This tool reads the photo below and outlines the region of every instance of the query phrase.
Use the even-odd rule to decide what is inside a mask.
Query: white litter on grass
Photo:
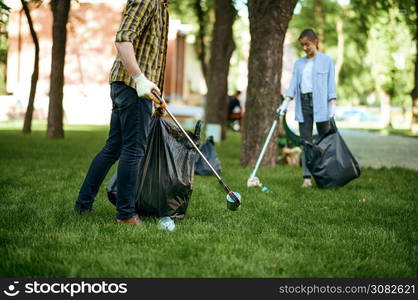
[[[249,178],[247,181],[247,187],[261,187],[262,185],[262,184],[259,179],[258,177],[252,177],[254,178]]]
[[[161,229],[170,231],[174,231],[175,228],[175,224],[173,220],[169,217],[164,217],[159,220],[158,227]]]

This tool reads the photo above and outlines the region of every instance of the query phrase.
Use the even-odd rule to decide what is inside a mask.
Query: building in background
[[[105,124],[109,122],[111,106],[108,76],[116,54],[114,39],[119,25],[126,0],[81,0],[72,2],[69,18],[66,54],[64,96],[65,124]],[[165,97],[170,100],[171,111],[178,116],[203,118],[204,97],[207,91],[200,64],[194,49],[194,38],[192,25],[183,24],[178,20],[170,19],[167,63],[164,90]],[[12,94],[8,96],[0,96],[0,121],[15,119],[23,119],[27,104],[30,88],[30,81],[33,70],[34,48],[26,18],[21,8],[20,0],[4,0],[11,8],[8,30],[9,36],[9,44],[7,70],[7,91]],[[45,1],[39,6],[31,2],[31,13],[40,44],[40,71],[35,102],[34,119],[47,119],[49,96],[49,80],[51,68],[52,30],[52,14],[48,2]],[[248,69],[248,59],[250,40],[248,14],[247,10],[241,10],[239,23],[235,25],[235,37],[238,47],[232,58],[229,79],[230,92],[242,90],[241,103],[245,107]],[[292,72],[291,68],[296,58],[288,36],[286,36],[283,61],[282,86],[283,93],[287,89]]]
[[[111,106],[109,85],[108,80],[110,70],[116,55],[114,40],[119,25],[126,0],[80,0],[72,3],[67,29],[68,29],[65,70],[64,102],[65,122],[72,124],[105,124],[109,122]],[[9,34],[9,44],[7,68],[7,90],[12,96],[3,96],[0,102],[0,120],[17,119],[22,118],[25,112],[29,94],[31,77],[33,71],[34,53],[34,47],[25,15],[22,10],[19,1],[10,1],[5,1],[11,8],[8,30]],[[192,43],[191,26],[183,24],[179,21],[170,19],[167,64],[164,91],[165,96],[175,104],[203,106],[203,96],[206,92],[206,87]],[[46,119],[48,111],[49,80],[51,67],[52,29],[52,14],[48,3],[36,4],[30,3],[32,16],[35,29],[38,35],[40,47],[39,78],[35,103],[34,119]]]

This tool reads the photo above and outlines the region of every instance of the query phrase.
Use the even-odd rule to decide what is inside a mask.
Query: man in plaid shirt
[[[117,223],[141,225],[142,223],[135,210],[136,189],[139,167],[146,150],[146,146],[153,107],[152,101],[159,105],[159,101],[150,93],[154,90],[160,93],[163,87],[167,48],[168,18],[167,0],[128,0],[123,13],[122,21],[116,36],[115,43],[118,53],[110,73],[112,112],[109,136],[103,149],[96,155],[91,164],[74,207],[75,211],[81,213],[92,210],[92,205],[99,188],[112,165],[119,159],[117,189]]]

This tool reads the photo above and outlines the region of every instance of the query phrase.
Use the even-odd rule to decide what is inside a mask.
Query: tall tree
[[[259,152],[262,146],[264,138],[271,125],[274,113],[278,106],[280,101],[283,46],[285,35],[295,7],[297,0],[249,0],[249,10],[250,30],[251,38],[249,60],[249,72],[246,107],[246,121],[243,134],[243,144],[241,150],[241,164],[244,166],[255,164]],[[277,149],[277,134],[275,134],[263,160],[263,164],[273,166],[276,164]]]
[[[416,50],[414,66],[414,86],[410,94],[412,99],[412,121],[411,128],[413,133],[418,133],[418,0],[414,0],[414,5],[411,5],[410,13],[415,14],[415,21],[411,27],[412,34],[415,38],[415,44]],[[408,10],[402,7],[403,10]],[[414,12],[411,11],[414,10]]]
[[[338,40],[337,45],[337,57],[335,69],[336,69],[335,73],[336,85],[338,86],[339,82],[340,74],[342,66],[344,62],[344,40],[343,19],[339,18],[337,21],[336,25],[337,39]]]
[[[202,3],[206,1],[198,0],[193,0],[193,9],[197,18],[198,26],[196,37],[195,49],[197,53],[198,58],[200,62],[203,76],[205,80],[207,86],[209,85],[208,70],[209,66],[208,65],[207,42],[208,38],[209,16],[210,6],[206,3]]]
[[[3,0],[0,0],[0,94],[6,93],[7,71],[7,63],[8,41],[8,36],[7,25],[9,17],[10,9],[4,2]]]
[[[192,11],[197,26],[196,35],[195,48],[201,67],[208,91],[206,105],[206,121],[209,123],[215,123],[221,125],[222,131],[222,139],[226,138],[227,126],[227,103],[228,77],[230,65],[230,59],[235,48],[235,44],[233,38],[233,25],[237,15],[233,0],[185,0],[172,3],[172,11],[182,19],[190,22],[189,12]]]
[[[397,56],[401,48],[409,47],[404,42],[411,39],[401,38],[408,32],[398,28],[407,26],[410,30],[410,34],[417,43],[417,0],[405,0],[401,1],[391,0],[380,0],[376,1],[358,0],[351,0],[352,6],[364,28],[360,34],[366,34],[369,39],[377,22],[381,23],[379,30],[382,32],[386,31],[389,33],[382,36],[388,40],[382,42],[378,49],[378,54],[382,53],[385,48],[389,49],[387,57],[391,58],[384,63],[380,60],[381,69],[386,68],[381,74],[386,76],[372,76],[376,86],[375,90],[381,101],[381,110],[382,118],[387,126],[391,126],[390,115],[390,107],[394,99],[398,100],[398,105],[400,97],[405,103],[405,95],[410,91],[408,85],[410,84],[409,80],[405,80],[408,75],[405,71],[406,67],[398,67],[404,63],[395,62],[395,56]],[[418,129],[418,101],[414,101],[418,94],[418,86],[417,75],[415,75],[412,91],[410,94],[412,98],[412,130]],[[376,58],[375,53],[371,53],[369,57]],[[417,62],[415,62],[415,74],[417,74]],[[408,51],[403,51],[403,55]],[[409,63],[406,68],[410,68]],[[386,78],[385,82],[381,81]],[[408,88],[408,92],[404,91]]]
[[[199,61],[206,86],[208,86],[209,60],[210,50],[209,52],[211,37],[211,31],[213,20],[214,0],[184,0],[180,1],[173,1],[170,4],[170,12],[177,18],[178,18],[184,22],[195,24],[195,40],[194,47]]]
[[[63,97],[64,75],[65,56],[67,32],[66,26],[70,9],[71,0],[51,0],[51,8],[53,16],[53,26],[52,30],[53,42],[52,48],[50,88],[49,96],[50,100],[49,105],[48,117],[47,136],[50,138],[64,138],[63,121]]]
[[[23,133],[28,134],[31,132],[31,127],[34,108],[34,99],[35,99],[37,83],[39,75],[39,43],[38,39],[37,34],[34,28],[33,23],[28,4],[25,0],[21,0],[22,6],[27,19],[32,39],[35,47],[34,65],[33,74],[32,72],[30,92],[27,108],[25,115],[24,123],[22,131]]]
[[[230,64],[230,59],[235,48],[235,44],[233,38],[233,31],[232,27],[237,13],[231,0],[215,0],[215,22],[213,30],[212,37],[210,56],[208,75],[208,90],[206,108],[206,122],[220,124],[222,129],[222,139],[226,139],[227,123],[227,103],[228,81],[229,68]]]
[[[321,0],[314,0],[314,9],[315,15],[317,19],[318,26],[316,29],[318,36],[319,47],[323,52],[325,48],[325,25],[326,21],[325,19],[325,15],[322,2]]]

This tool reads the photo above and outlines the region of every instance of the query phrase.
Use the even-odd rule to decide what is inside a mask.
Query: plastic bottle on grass
[[[269,194],[273,193],[272,190],[271,191],[268,187],[264,186],[261,188],[262,193],[263,192]]]
[[[164,217],[160,219],[158,225],[159,228],[164,230],[173,231],[175,228],[175,224],[173,220],[169,217]]]

